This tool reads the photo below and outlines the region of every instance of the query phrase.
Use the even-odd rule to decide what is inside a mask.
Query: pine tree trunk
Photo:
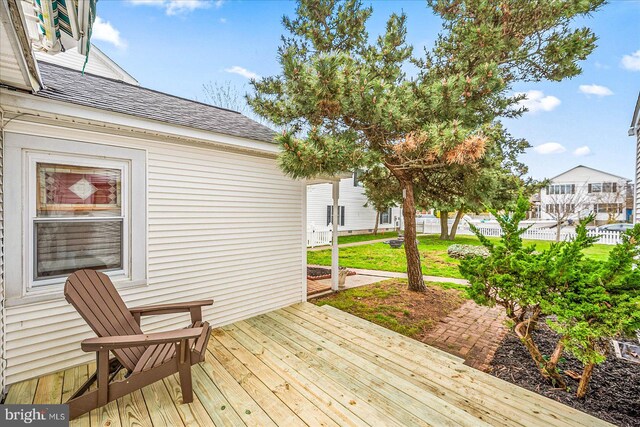
[[[588,387],[592,374],[593,369],[595,365],[594,363],[590,363],[585,366],[575,395],[579,398],[583,398],[587,393]]]
[[[440,225],[441,229],[440,240],[449,240],[448,221],[448,216],[449,212],[447,211],[440,211]]]
[[[556,370],[548,371],[546,368],[546,362],[539,349],[533,340],[529,330],[530,324],[529,320],[522,321],[514,329],[515,333],[527,349],[535,363],[541,375],[545,378],[551,380],[554,386],[560,388],[567,388],[563,378]]]
[[[380,212],[376,212],[376,217],[374,229],[373,234],[376,235],[378,234],[379,221],[380,217]]]
[[[408,287],[410,291],[422,292],[426,291],[426,287],[424,283],[421,267],[420,255],[416,241],[416,211],[413,188],[412,182],[401,182],[402,186],[406,193],[403,204],[404,230],[404,245],[407,263]]]
[[[448,240],[454,240],[456,236],[458,226],[464,214],[464,212],[461,208],[460,210],[458,210],[451,229],[450,233],[448,237]]]

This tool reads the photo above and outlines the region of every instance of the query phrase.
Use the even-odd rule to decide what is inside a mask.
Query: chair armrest
[[[146,347],[151,345],[175,342],[187,339],[197,339],[202,333],[204,328],[189,328],[172,331],[146,334],[103,337],[90,338],[82,341],[81,346],[82,350],[86,352],[91,352],[96,351],[135,347]]]
[[[214,301],[210,299],[211,300],[206,300],[185,302],[165,304],[143,306],[131,308],[129,310],[139,324],[140,322],[140,317],[143,316],[154,315],[169,314],[185,312],[190,312],[192,321],[193,322],[202,320],[201,315],[201,307],[212,305]]]
[[[138,313],[142,315],[167,314],[190,311],[192,308],[196,308],[204,306],[208,306],[213,304],[213,300],[204,300],[200,301],[195,301],[175,303],[154,305],[143,306],[130,308],[129,311],[133,314]]]

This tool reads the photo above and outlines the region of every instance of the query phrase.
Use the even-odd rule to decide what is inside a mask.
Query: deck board
[[[183,404],[177,375],[166,378],[73,421],[73,427],[124,426],[158,427],[163,426],[379,426],[483,426],[606,426],[610,424],[464,365],[461,359],[335,309],[302,303],[219,328],[212,335],[204,363],[193,368],[194,403]],[[95,368],[94,362],[12,385],[9,390],[6,403],[63,403]]]
[[[314,316],[305,311],[290,307],[287,312],[309,321],[314,325],[311,329],[324,336],[330,336],[341,346],[371,362],[385,367],[388,371],[437,396],[456,406],[465,408],[465,410],[482,420],[486,420],[493,425],[527,425],[546,418],[543,407],[535,417],[517,408],[511,408],[509,403],[495,398],[493,393],[488,393],[488,386],[470,378],[465,378],[462,369],[472,369],[465,366],[463,368],[446,360],[438,364],[425,364],[424,360],[416,359],[416,354],[398,346],[390,346],[386,348],[373,341],[358,329],[351,329],[348,324],[337,322],[331,318]],[[560,424],[554,416],[546,419],[555,425]],[[467,381],[456,381],[462,377]]]
[[[466,426],[470,427],[487,425],[481,420],[467,413],[463,409],[452,406],[435,395],[424,391],[376,364],[370,362],[356,354],[345,350],[340,344],[324,337],[311,330],[310,325],[303,321],[299,323],[291,316],[284,312],[266,314],[269,317],[277,321],[281,330],[286,333],[295,337],[295,339],[306,343],[311,347],[316,346],[313,350],[327,363],[339,363],[344,373],[351,378],[365,378],[372,389],[377,388],[381,394],[389,400],[403,407],[408,412],[422,420],[428,420],[430,425],[447,426]]]
[[[282,372],[290,373],[288,379],[293,386],[311,395],[319,408],[332,416],[342,426],[365,426],[370,425],[363,420],[371,419],[374,413],[368,412],[360,417],[349,409],[354,396],[350,398],[328,381],[322,381],[318,375],[313,375],[311,369],[305,369],[306,365],[296,358],[292,358],[286,351],[282,357],[277,356],[282,353],[275,349],[278,343],[272,342],[265,346],[266,342],[265,337],[259,334],[257,336],[248,324],[241,322],[225,328],[227,332],[246,348],[254,354],[267,365],[276,367]],[[358,406],[364,408],[364,404]],[[245,329],[240,329],[243,325]]]

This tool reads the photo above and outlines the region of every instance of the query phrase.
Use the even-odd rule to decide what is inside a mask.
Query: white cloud
[[[529,112],[536,113],[540,111],[551,111],[560,105],[561,101],[557,97],[549,95],[545,96],[543,92],[538,90],[531,90],[524,93],[518,93],[515,95],[526,95],[526,99],[521,100],[518,104],[521,107],[525,107]]]
[[[566,148],[562,145],[558,143],[554,142],[550,142],[546,143],[543,143],[532,148],[536,153],[544,155],[553,154],[558,154],[566,152]]]
[[[256,73],[251,71],[250,71],[245,68],[236,65],[236,66],[231,67],[224,70],[229,73],[238,74],[249,79],[257,79],[261,77]]]
[[[598,96],[600,97],[613,95],[613,92],[607,87],[594,84],[589,85],[579,85],[579,91],[584,94]]]
[[[175,14],[190,12],[197,9],[207,8],[210,6],[210,2],[206,0],[168,0],[165,7],[167,15],[177,15]]]
[[[581,157],[590,155],[592,152],[589,146],[581,146],[573,151],[573,154],[576,156]]]
[[[629,55],[624,55],[621,61],[622,67],[630,71],[640,71],[640,50],[637,51]]]
[[[219,22],[223,24],[227,23],[227,19],[225,18],[221,18],[220,17]]]
[[[218,8],[222,7],[223,3],[224,5],[224,0],[217,0],[215,3],[215,7]]]
[[[209,8],[212,4],[211,0],[128,0],[131,4],[138,5],[155,6],[164,8],[167,15],[175,15],[183,13],[187,13],[197,9]],[[219,0],[215,2],[215,7],[219,8],[223,3]]]
[[[121,38],[120,33],[117,29],[113,27],[109,21],[104,21],[101,17],[97,16],[94,22],[92,29],[92,38],[108,42],[119,48],[124,49],[128,46],[125,40]]]

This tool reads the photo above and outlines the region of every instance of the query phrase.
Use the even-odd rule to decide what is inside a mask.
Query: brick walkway
[[[330,279],[326,280],[313,280],[307,279],[307,295],[309,296],[325,292],[332,290],[331,289]]]
[[[429,332],[424,341],[428,344],[465,359],[465,364],[485,372],[489,370],[489,365],[497,349],[508,330],[504,323],[506,318],[499,307],[491,308],[477,305],[472,301],[467,301],[458,309],[453,312],[439,323],[433,330]]]

